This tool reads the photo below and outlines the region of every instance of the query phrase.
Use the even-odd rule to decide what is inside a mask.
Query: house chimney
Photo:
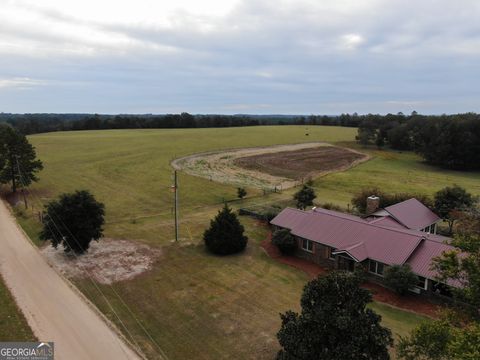
[[[377,211],[380,205],[380,199],[378,196],[372,195],[367,198],[366,207],[366,214],[369,215]]]

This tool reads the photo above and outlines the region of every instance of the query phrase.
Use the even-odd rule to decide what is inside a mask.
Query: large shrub
[[[210,228],[206,230],[203,237],[206,247],[213,253],[220,255],[226,255],[239,252],[245,249],[248,239],[244,234],[244,228],[240,223],[237,217],[226,204],[223,208],[211,222]]]
[[[296,203],[297,208],[304,210],[309,206],[313,206],[313,201],[316,197],[316,195],[314,191],[311,187],[307,185],[303,185],[301,189],[297,192],[294,195],[294,199]]]
[[[289,255],[293,253],[295,251],[296,247],[296,241],[294,237],[293,237],[288,229],[279,229],[281,230],[276,230],[273,234],[272,239],[272,243],[279,248],[280,251],[284,254]]]
[[[39,236],[43,240],[50,240],[53,247],[57,248],[58,245],[62,245],[66,252],[74,251],[75,253],[80,254],[87,251],[92,240],[98,240],[102,236],[105,212],[104,205],[96,200],[93,195],[88,192],[83,190],[70,194],[62,194],[58,200],[51,201],[45,206],[43,226],[43,229]]]
[[[384,278],[385,284],[399,294],[402,295],[407,294],[408,290],[414,287],[418,280],[417,276],[412,272],[410,265],[405,264],[403,265],[393,265],[386,268],[384,274]]]

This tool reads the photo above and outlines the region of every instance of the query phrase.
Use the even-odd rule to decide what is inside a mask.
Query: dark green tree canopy
[[[75,193],[69,194],[62,194],[58,200],[51,201],[45,208],[43,229],[40,235],[41,240],[51,240],[52,245],[56,248],[61,244],[67,252],[73,251],[79,254],[83,253],[88,250],[91,241],[100,239],[103,231],[104,217],[105,213],[103,204],[95,200],[94,196],[87,191],[76,191]]]
[[[222,255],[226,255],[239,252],[245,249],[248,239],[244,234],[244,228],[240,223],[237,217],[225,203],[225,205],[222,210],[218,212],[217,216],[210,222],[210,228],[205,231],[203,236],[205,244],[209,251],[215,254]]]
[[[246,189],[242,187],[238,187],[237,190],[237,195],[239,199],[243,199],[247,194]]]
[[[295,238],[293,237],[288,229],[279,229],[274,232],[272,236],[272,243],[279,248],[282,253],[287,255],[292,254],[295,250],[297,246]]]
[[[438,191],[435,195],[434,202],[435,210],[439,216],[448,222],[449,226],[449,232],[452,233],[453,226],[455,219],[455,211],[465,211],[472,207],[474,203],[474,199],[470,193],[469,193],[463,188],[457,185],[453,185],[452,187],[446,187]]]
[[[418,278],[412,271],[410,265],[406,264],[401,265],[394,265],[387,267],[384,273],[384,278],[385,284],[399,294],[402,295],[406,294],[409,290],[414,287],[417,282]]]
[[[8,125],[0,124],[0,183],[11,183],[13,192],[16,192],[18,187],[28,186],[33,182],[38,180],[36,174],[43,169],[42,162],[36,158],[36,153],[34,148],[28,141],[26,137]]]
[[[297,208],[302,209],[306,209],[306,207],[311,206],[313,205],[313,201],[316,197],[314,190],[309,186],[305,185],[303,185],[301,189],[294,195],[294,200],[296,200],[296,204]]]
[[[340,272],[332,272],[325,276],[321,276],[310,282],[305,286],[301,300],[302,314],[289,311],[281,315],[282,325],[277,337],[283,349],[277,354],[277,359],[287,360],[329,360],[333,359],[352,360],[358,360],[389,359],[388,347],[394,344],[390,330],[380,325],[381,317],[365,306],[371,301],[371,295],[369,291],[359,287],[360,279],[350,273]]]

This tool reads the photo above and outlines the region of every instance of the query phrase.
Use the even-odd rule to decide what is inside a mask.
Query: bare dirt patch
[[[322,146],[318,147],[291,151],[285,151],[238,158],[233,161],[235,165],[248,169],[264,172],[274,176],[284,177],[298,180],[309,176],[316,173],[327,172],[348,166],[359,160],[363,159],[365,155],[343,148],[331,146]]]
[[[337,147],[326,143],[310,143],[239,149],[215,152],[196,154],[177,159],[172,162],[172,166],[178,170],[182,170],[191,175],[207,178],[212,181],[250,187],[285,189],[299,185],[303,179],[322,176],[332,172],[345,170],[369,159],[369,156],[350,149]]]
[[[92,242],[87,253],[79,256],[65,253],[61,247],[55,250],[52,246],[48,246],[41,250],[41,251],[51,265],[58,270],[68,278],[90,276],[98,282],[104,284],[109,284],[120,281],[129,280],[150,269],[157,258],[161,255],[161,251],[142,244],[135,243],[131,241],[104,238],[97,242]]]

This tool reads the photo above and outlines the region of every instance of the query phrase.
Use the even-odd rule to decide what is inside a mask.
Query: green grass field
[[[247,189],[248,197],[241,201],[235,200],[236,188],[180,173],[180,243],[173,243],[173,195],[170,190],[172,179],[171,159],[199,152],[232,148],[318,141],[323,141],[355,147],[354,138],[357,130],[350,128],[309,126],[309,136],[305,137],[305,126],[279,126],[239,128],[155,130],[119,130],[41,134],[29,137],[45,166],[40,182],[32,187],[43,202],[63,192],[86,188],[106,204],[107,220],[105,235],[109,237],[131,239],[162,248],[163,254],[150,272],[144,274],[131,281],[118,283],[113,287],[124,299],[154,339],[172,359],[196,358],[201,359],[236,358],[243,359],[272,358],[278,349],[275,336],[280,324],[279,312],[298,308],[301,290],[307,280],[305,274],[269,259],[258,245],[265,236],[267,229],[249,218],[241,217],[251,240],[246,253],[237,256],[221,258],[208,255],[201,245],[201,234],[224,201],[229,200],[234,207],[270,204],[289,199],[295,190],[263,196],[260,189]],[[365,186],[378,186],[387,191],[419,192],[431,195],[440,188],[456,182],[475,194],[480,194],[480,174],[443,171],[426,165],[415,154],[367,149],[375,158],[346,172],[331,174],[313,182],[320,202],[333,202],[346,207],[354,192]],[[379,304],[371,304],[384,318],[384,323],[397,334],[404,334],[424,318]],[[152,358],[156,358],[157,351],[128,311],[115,297],[110,286],[101,286],[141,347]],[[78,280],[77,284],[113,321],[118,322],[88,281]],[[29,211],[19,222],[35,240],[39,225]]]
[[[20,310],[17,306],[10,292],[6,286],[1,275],[0,277],[0,342],[15,341],[35,341],[37,340]]]

